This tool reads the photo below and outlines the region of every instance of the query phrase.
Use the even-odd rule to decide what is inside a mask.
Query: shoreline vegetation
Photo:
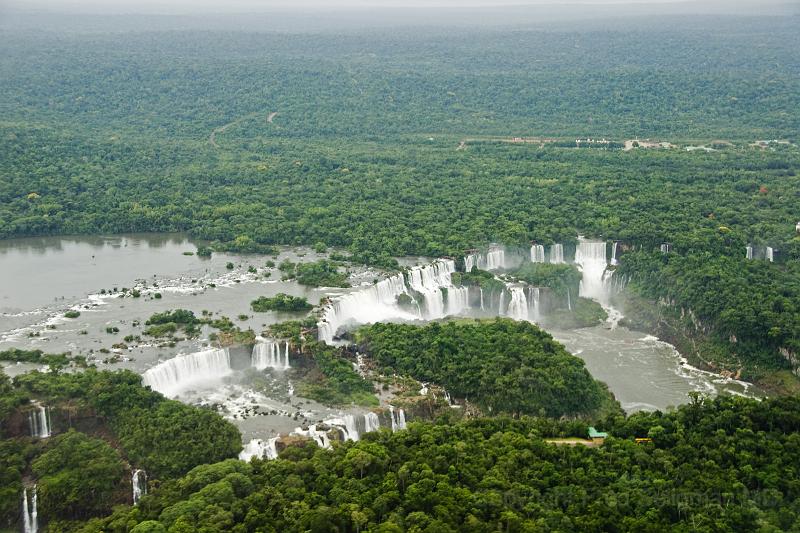
[[[128,310],[158,303],[127,325],[120,320],[94,328],[87,357],[41,352],[49,331],[90,323],[91,307],[63,308],[18,350],[0,351],[0,360],[39,368],[10,378],[0,371],[0,530],[18,530],[37,517],[41,530],[54,533],[315,532],[416,533],[567,531],[775,531],[800,529],[800,145],[800,38],[796,17],[738,14],[643,16],[651,6],[638,6],[629,17],[534,22],[521,6],[502,15],[514,28],[498,26],[492,10],[451,12],[457,27],[426,19],[424,25],[373,26],[355,14],[345,27],[298,18],[245,21],[246,32],[224,17],[66,17],[43,13],[0,20],[0,238],[181,231],[197,241],[176,258],[195,265],[192,275],[217,264],[230,280],[287,281],[285,293],[240,285],[241,308],[220,304],[202,312],[183,300],[164,312],[171,295],[147,278],[132,289],[102,288]],[[625,414],[609,389],[542,328],[614,327],[610,307],[624,311],[620,324],[667,340],[695,367],[757,384],[775,397],[705,396],[694,391],[678,408]],[[265,413],[253,400],[236,413],[219,404],[187,405],[150,390],[132,370],[99,371],[94,364],[121,363],[129,350],[205,344],[214,347],[159,367],[158,373],[197,364],[203,377],[224,375],[289,399],[284,422],[301,420],[303,435],[260,435],[261,456],[242,462],[241,413]],[[419,275],[412,290],[371,286],[387,272],[397,273],[416,258],[446,258],[453,277],[427,287],[420,278],[443,275],[445,261]],[[367,296],[430,322],[377,323],[341,331]],[[489,267],[489,243],[526,260],[519,268]],[[522,319],[437,319],[448,310],[471,308]],[[317,408],[312,400],[335,408],[347,432],[305,415]],[[326,311],[320,308],[352,284],[370,291]],[[267,264],[241,264],[223,253],[256,254]],[[310,246],[311,252],[279,259],[279,246]],[[318,343],[317,320],[330,317],[324,337],[345,345]],[[579,235],[597,240],[581,248],[583,272],[575,267]],[[223,288],[193,281],[199,292]],[[484,13],[480,25],[460,25]]]

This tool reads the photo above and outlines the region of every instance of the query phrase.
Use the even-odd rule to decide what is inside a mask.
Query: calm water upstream
[[[261,331],[264,326],[297,316],[277,313],[253,313],[248,303],[258,296],[271,296],[280,292],[306,297],[315,305],[325,295],[342,294],[342,289],[309,289],[290,281],[280,281],[280,271],[264,267],[267,260],[313,261],[321,257],[306,248],[282,249],[277,259],[256,255],[215,254],[209,260],[182,254],[196,249],[196,245],[183,235],[127,235],[108,237],[57,237],[0,241],[0,348],[36,348],[53,354],[66,351],[91,357],[102,365],[109,355],[98,352],[120,342],[128,334],[141,335],[141,325],[152,313],[179,308],[189,309],[200,315],[203,310],[230,317],[241,327]],[[748,385],[690,368],[670,345],[649,336],[620,327],[600,327],[550,332],[571,351],[585,360],[592,375],[608,384],[626,410],[661,409],[687,402],[688,392],[750,394]],[[264,437],[297,425],[294,414],[305,411],[307,417],[321,417],[339,413],[291,395],[291,384],[279,373],[267,371],[269,384],[256,393],[239,382],[226,382],[212,391],[196,392],[191,401],[230,404],[231,418],[245,404],[261,403],[277,415],[236,421],[247,436]],[[179,342],[174,348],[159,347],[143,342],[128,350],[116,350],[121,359],[104,366],[126,368],[141,372],[176,355],[195,352],[208,346],[208,329],[200,339]],[[102,294],[104,290],[136,286],[143,290],[141,298]],[[376,273],[366,270],[356,273],[355,284],[370,284]],[[30,365],[6,365],[6,372],[13,374],[30,369]],[[78,319],[67,319],[62,315],[71,308],[82,312]],[[106,327],[119,327],[119,333],[107,334]],[[232,271],[225,267],[229,261],[236,266]],[[156,291],[163,296],[159,299],[153,298]]]

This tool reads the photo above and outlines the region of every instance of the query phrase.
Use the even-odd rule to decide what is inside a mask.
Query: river
[[[101,368],[127,368],[140,373],[172,357],[209,348],[207,328],[199,339],[180,341],[172,347],[159,347],[147,342],[135,343],[135,348],[106,351],[130,334],[140,335],[144,321],[153,313],[179,308],[191,309],[198,316],[205,310],[216,316],[228,316],[239,326],[260,332],[265,326],[298,316],[278,313],[253,313],[248,303],[258,296],[272,296],[280,292],[306,297],[314,305],[323,297],[344,294],[349,290],[304,287],[292,281],[280,281],[280,271],[264,266],[268,260],[312,261],[325,256],[306,248],[282,248],[278,257],[216,253],[208,260],[184,253],[196,251],[197,243],[180,234],[148,235],[100,237],[56,237],[0,241],[0,329],[0,350],[11,348],[40,349],[49,353],[70,352],[91,357]],[[687,402],[689,392],[751,394],[749,385],[689,367],[672,346],[645,334],[606,324],[598,327],[549,331],[573,353],[582,358],[593,376],[606,383],[626,410],[663,409]],[[244,373],[235,380],[223,380],[213,389],[187,392],[181,399],[192,403],[226,403],[225,412],[249,438],[265,438],[298,426],[298,420],[316,420],[344,413],[292,395],[292,384],[279,372],[268,371],[262,375]],[[363,268],[354,272],[353,285],[370,285],[376,273]],[[140,287],[141,298],[121,297],[113,289]],[[256,403],[266,413],[255,419],[241,414]],[[5,365],[5,371],[11,375],[31,369],[32,365]],[[76,319],[66,319],[63,314],[73,308],[82,314]],[[425,263],[425,258],[403,260],[405,266]],[[248,358],[249,354],[231,352],[233,358]],[[258,392],[249,386],[255,379],[259,384]],[[120,332],[106,333],[107,327],[117,327]]]

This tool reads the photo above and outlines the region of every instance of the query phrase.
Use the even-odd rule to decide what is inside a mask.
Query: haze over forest
[[[229,533],[416,533],[572,531],[800,531],[800,44],[799,3],[779,1],[601,2],[376,1],[0,0],[0,533]]]

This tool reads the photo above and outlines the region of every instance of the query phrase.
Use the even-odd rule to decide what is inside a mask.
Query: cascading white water
[[[36,404],[36,411],[29,411],[28,416],[28,420],[31,436],[43,439],[51,436],[50,413],[49,409],[50,408]]]
[[[450,314],[457,314],[468,306],[468,289],[461,287],[454,287],[451,280],[451,275],[455,270],[455,263],[451,260],[438,260],[430,264],[413,268],[408,271],[408,284],[411,289],[423,295],[424,303],[423,319],[429,320],[441,318]],[[444,294],[441,288],[446,288],[448,292],[448,301],[446,307]]]
[[[774,249],[771,247],[766,247],[766,257],[767,261],[772,262],[774,262]]]
[[[545,250],[543,245],[535,244],[531,246],[530,252],[530,256],[531,262],[536,263],[545,263]]]
[[[469,289],[466,287],[460,287],[452,286],[447,288],[447,302],[446,309],[447,307],[446,315],[456,315],[469,308]]]
[[[498,314],[502,316],[503,315],[505,315],[504,308],[505,310],[505,291],[500,291],[500,296],[498,310]]]
[[[470,254],[464,257],[465,271],[467,273],[471,272],[473,267],[477,265],[477,258],[476,254]]]
[[[617,257],[618,241],[614,241],[612,246],[612,250],[611,265],[615,266],[618,264]]]
[[[541,321],[540,294],[541,294],[539,287],[528,287],[528,319],[538,323]]]
[[[481,311],[485,311],[484,302],[484,295],[483,290],[484,289],[480,288],[480,307]]]
[[[336,427],[342,432],[345,440],[357,441],[360,440],[360,435],[356,425],[356,420],[354,415],[344,415],[343,417],[325,420],[325,424]]]
[[[313,440],[323,448],[330,448],[331,445],[330,440],[326,432],[317,430],[316,425],[309,425],[308,429],[296,428],[292,433],[292,435],[303,436]]]
[[[279,437],[275,437],[267,440],[255,439],[250,440],[243,448],[238,457],[240,460],[249,462],[251,458],[255,457],[263,459],[275,459],[278,457],[278,453],[276,444]]]
[[[516,320],[528,320],[528,304],[524,289],[521,287],[510,287],[511,299],[505,316],[507,316]]]
[[[380,430],[380,421],[378,415],[374,413],[370,412],[364,415],[365,432],[372,432]]]
[[[261,370],[268,368],[283,370],[290,368],[289,357],[289,344],[287,340],[284,345],[284,353],[281,355],[281,347],[279,341],[271,341],[258,337],[251,356],[251,363],[254,368]]]
[[[404,410],[402,409],[395,410],[394,407],[390,406],[391,426],[393,432],[400,430],[406,429],[406,423]]]
[[[746,248],[746,259],[751,260],[753,259],[753,247],[750,245],[749,244]]]
[[[345,440],[359,441],[362,434],[380,430],[380,420],[377,414],[369,412],[363,415],[363,419],[353,415],[346,415],[336,418],[324,420],[324,424],[341,432]],[[267,440],[253,439],[246,443],[238,456],[240,460],[247,461],[254,457],[265,459],[274,459],[278,458],[277,443],[280,437],[275,437]],[[298,436],[303,436],[313,440],[320,446],[324,448],[331,448],[331,443],[327,432],[317,429],[317,425],[311,425],[307,429],[297,428],[290,434]],[[399,423],[398,429],[405,429],[405,415],[401,409],[398,413],[392,413],[392,427]],[[359,431],[358,424],[363,421],[363,431]]]
[[[134,469],[132,472],[131,483],[132,481],[132,499],[134,505],[138,504],[142,495],[147,495],[147,476],[145,471],[140,469]]]
[[[365,324],[393,319],[413,320],[420,317],[403,310],[396,305],[397,297],[407,292],[403,274],[396,274],[377,283],[365,289],[346,294],[329,303],[325,308],[318,326],[320,340],[326,342],[332,342],[338,330],[343,326],[350,324]]]
[[[165,361],[147,370],[143,375],[143,384],[167,396],[175,396],[189,387],[206,382],[216,381],[232,372],[229,353],[227,349],[210,349],[199,352],[177,356],[172,359]]]
[[[611,272],[609,270],[607,275],[606,242],[588,241],[581,239],[576,250],[575,263],[580,266],[582,273],[582,279],[580,283],[579,296],[596,300],[604,306],[608,304],[609,294],[608,282]]]
[[[567,289],[567,296],[568,310],[571,311],[572,309],[571,300],[571,296],[569,286]]]
[[[485,255],[479,255],[477,261],[477,265],[479,269],[489,271],[503,269],[505,268],[505,249],[495,247],[488,250]]]
[[[550,246],[550,253],[549,262],[552,264],[561,264],[565,262],[564,259],[563,244],[557,243]]]
[[[32,488],[32,493],[29,507],[27,488],[23,489],[22,513],[24,533],[37,533],[38,529],[38,515],[37,502],[38,498],[36,484]]]
[[[664,243],[660,245],[660,249],[661,253],[665,254],[670,252],[670,245],[666,243]]]

